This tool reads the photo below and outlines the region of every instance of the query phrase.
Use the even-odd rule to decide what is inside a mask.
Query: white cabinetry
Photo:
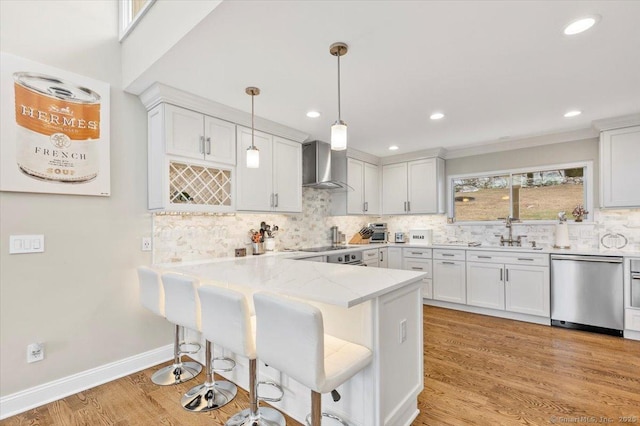
[[[379,267],[379,252],[377,248],[372,249],[362,250],[362,260],[364,265],[371,267]]]
[[[437,300],[462,304],[466,304],[466,285],[465,254],[465,250],[434,249],[433,254],[433,298]]]
[[[444,213],[444,160],[438,157],[385,165],[382,169],[382,214],[417,214]]]
[[[411,248],[403,248],[403,269],[427,273],[426,277],[422,279],[423,284],[422,289],[422,294],[423,298],[432,299],[433,297],[433,280],[432,249],[420,248]]]
[[[469,305],[545,317],[550,317],[550,288],[548,255],[544,254],[518,253],[511,252],[469,251],[467,255],[467,304]]]
[[[236,139],[235,130],[235,124],[186,109],[168,104],[164,105],[166,137],[166,153],[174,155],[226,164],[235,165],[235,145]]]
[[[229,150],[235,152],[235,124],[231,123],[168,104],[160,103],[148,111],[148,206],[149,210],[200,211],[221,212],[234,210],[234,190],[233,186],[235,154],[230,155]]]
[[[391,269],[403,269],[403,259],[402,248],[398,247],[388,247],[388,258],[387,267]]]
[[[382,268],[388,268],[388,248],[384,247],[379,249],[379,267]]]
[[[340,158],[338,154],[332,156],[332,161],[341,162],[346,162],[346,176],[342,175],[333,176],[334,179],[346,181],[350,188],[348,191],[340,192],[336,192],[331,195],[331,215],[357,214],[380,215],[380,177],[379,166],[374,164],[348,157]]]
[[[251,129],[238,126],[238,133],[237,210],[257,211],[300,212],[302,208],[302,168],[301,147],[299,143],[261,132],[255,131],[254,143],[260,153],[260,166],[256,169],[246,168],[246,149],[251,146]]]
[[[600,137],[600,159],[601,169],[600,190],[601,206],[606,207],[640,207],[640,192],[636,184],[640,181],[640,166],[638,160],[640,156],[640,125],[618,129],[603,131]]]

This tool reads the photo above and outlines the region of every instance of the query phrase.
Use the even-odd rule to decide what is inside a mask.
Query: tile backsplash
[[[373,216],[330,216],[330,192],[326,190],[303,188],[303,212],[294,214],[262,214],[244,213],[222,214],[155,214],[153,220],[153,256],[155,264],[185,261],[203,260],[211,258],[233,256],[235,248],[247,248],[247,254],[251,253],[249,229],[259,229],[262,220],[272,226],[276,225],[280,228],[276,237],[276,250],[292,249],[327,245],[331,242],[330,227],[336,225],[346,235],[347,241],[364,225],[370,222],[385,221],[392,236],[394,232],[406,232],[412,229],[433,229],[433,242],[473,241],[494,245],[499,238],[496,234],[506,235],[507,229],[502,225],[482,225],[446,224],[446,215],[396,216],[377,217]],[[569,236],[572,247],[579,249],[601,249],[601,238],[607,234],[622,234],[628,243],[621,251],[640,251],[640,209],[621,210],[595,210],[594,222],[575,223],[569,222]],[[556,224],[514,224],[513,235],[527,235],[525,242],[535,241],[539,246],[550,246],[554,244]]]

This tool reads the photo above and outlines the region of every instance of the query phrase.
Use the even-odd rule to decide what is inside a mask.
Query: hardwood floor
[[[425,306],[424,311],[424,356],[425,388],[419,399],[420,414],[413,425],[536,425],[570,423],[586,424],[593,423],[623,423],[640,424],[640,342],[583,332],[548,327]],[[241,389],[234,401],[216,412],[196,414],[186,412],[178,404],[181,395],[194,385],[193,381],[170,387],[155,386],[149,381],[156,367],[74,395],[2,421],[0,426],[79,425],[113,425],[118,426],[141,425],[222,425],[230,415],[248,406],[248,395]],[[300,425],[288,417],[287,425]]]

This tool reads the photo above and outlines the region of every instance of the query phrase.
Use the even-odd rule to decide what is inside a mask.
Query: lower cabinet
[[[432,254],[432,249],[420,248],[403,248],[403,269],[426,273],[428,276],[422,279],[423,285],[423,298],[432,299],[433,297],[433,284],[432,273],[433,269]]]
[[[387,252],[387,267],[391,269],[403,269],[403,249],[399,247],[388,247]]]
[[[435,249],[433,253],[433,299],[438,300],[455,303],[466,304],[466,283],[465,254],[464,250],[448,250]]]
[[[550,283],[548,261],[548,255],[536,254],[488,252],[474,251],[467,254],[468,259],[466,268],[467,274],[467,301],[468,305],[538,316],[550,317]]]
[[[508,311],[540,316],[550,317],[550,286],[549,267],[507,265],[505,268],[505,309]]]

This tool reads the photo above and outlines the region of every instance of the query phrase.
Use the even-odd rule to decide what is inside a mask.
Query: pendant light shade
[[[340,74],[340,57],[345,55],[348,51],[348,47],[345,43],[337,42],[330,45],[330,54],[337,57],[338,65],[338,120],[331,126],[331,149],[339,151],[347,149],[347,125],[341,118],[341,97]]]
[[[260,94],[260,89],[256,87],[247,87],[245,90],[246,93],[251,96],[252,102],[251,118],[252,120],[251,146],[247,149],[246,158],[246,164],[247,168],[259,168],[259,151],[254,142],[254,137],[255,129],[254,120],[255,116],[254,111],[254,97]]]

